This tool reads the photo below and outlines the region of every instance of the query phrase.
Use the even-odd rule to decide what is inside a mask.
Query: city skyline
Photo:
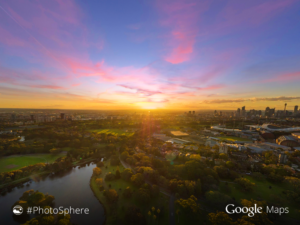
[[[300,76],[300,51],[298,26],[300,3],[294,0],[280,1],[226,1],[217,4],[212,1],[118,1],[114,2],[46,1],[0,1],[0,90],[1,108],[85,109],[113,109],[117,110],[132,109],[233,110],[246,105],[246,109],[264,110],[268,107],[283,110],[287,102],[287,110],[293,112],[294,106],[300,104],[299,84]]]

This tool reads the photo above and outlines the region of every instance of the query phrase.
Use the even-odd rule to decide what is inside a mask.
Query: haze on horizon
[[[236,1],[215,1],[179,0],[102,1],[54,0],[50,1],[24,0],[0,1],[0,108],[86,109],[178,109],[201,110],[205,109],[234,110],[245,105],[247,109],[263,109],[267,106],[282,110],[286,101],[288,111],[300,102],[299,82],[300,78],[300,44],[299,19],[300,2],[296,0]]]

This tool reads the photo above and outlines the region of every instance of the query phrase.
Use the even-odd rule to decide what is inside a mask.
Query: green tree
[[[196,197],[192,195],[193,196],[191,196],[187,199],[180,199],[175,202],[181,206],[181,207],[189,212],[197,213],[199,211],[199,207],[197,203],[197,199]]]
[[[109,189],[108,191],[104,191],[103,194],[107,200],[109,204],[110,203],[116,203],[118,199],[118,195],[117,191],[113,189]]]
[[[111,181],[115,179],[115,174],[114,174],[110,172],[108,173],[107,173],[105,177],[105,181]]]
[[[228,159],[228,155],[224,153],[220,153],[219,156],[220,160],[221,159],[227,160]]]
[[[242,205],[246,207],[252,207],[256,204],[258,207],[262,207],[263,211],[262,213],[257,213],[252,217],[250,217],[246,215],[241,218],[242,219],[238,221],[239,224],[250,223],[257,225],[269,225],[273,224],[269,219],[267,214],[265,211],[267,203],[264,201],[259,201],[251,199],[252,200],[242,199],[241,202]]]
[[[144,178],[142,174],[140,173],[138,173],[136,174],[131,177],[131,181],[137,186],[140,187],[144,182]]]
[[[209,203],[215,207],[223,209],[227,204],[232,202],[232,201],[231,197],[225,194],[221,193],[217,191],[209,191],[205,193],[205,196]]]
[[[128,187],[124,190],[123,195],[125,198],[130,198],[132,196],[132,192],[133,193],[131,188],[129,187]]]
[[[135,206],[128,206],[126,210],[124,220],[125,224],[130,225],[134,224],[135,225],[143,225],[147,224],[146,220],[144,216],[141,212],[140,209]]]
[[[150,201],[150,197],[149,190],[142,188],[140,188],[137,193],[137,199],[140,203],[145,204],[149,203]]]
[[[104,163],[100,161],[97,163],[97,167],[103,167],[104,165]]]
[[[103,184],[103,179],[101,178],[97,178],[95,181],[98,186],[104,185]]]
[[[255,183],[253,183],[249,180],[245,178],[241,178],[243,177],[235,179],[235,182],[239,184],[244,190],[248,192],[252,192],[255,186]]]
[[[61,152],[62,150],[57,148],[53,148],[48,151],[52,154],[57,154]]]
[[[210,213],[208,214],[208,218],[211,224],[214,225],[234,225],[234,223],[232,219],[224,212],[219,212],[215,213]]]
[[[126,169],[125,170],[121,172],[121,178],[127,181],[129,181],[133,174],[132,170],[128,168]]]
[[[153,197],[157,197],[159,194],[159,187],[156,185],[152,185],[151,190],[151,196]]]
[[[235,165],[232,161],[227,161],[226,163],[226,167],[230,169],[232,169],[236,166]]]
[[[95,167],[93,170],[93,176],[99,176],[102,172],[100,168],[99,167]]]
[[[115,177],[117,178],[115,179],[119,179],[121,176],[119,168],[119,166],[116,171]]]
[[[265,179],[264,175],[259,172],[253,172],[252,175],[253,178],[259,181],[261,181]]]

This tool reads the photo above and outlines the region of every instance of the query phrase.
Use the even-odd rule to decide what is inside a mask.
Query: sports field
[[[171,134],[175,136],[188,136],[189,134],[184,132],[178,131],[171,131]]]
[[[134,130],[132,129],[94,129],[89,131],[94,132],[96,132],[98,134],[104,133],[109,134],[111,134],[115,136],[125,135],[126,136],[132,136],[134,134]]]
[[[251,141],[250,139],[238,137],[232,136],[222,136],[218,137],[215,137],[221,140],[226,141],[226,140],[229,141]]]
[[[21,168],[25,166],[32,165],[38,163],[51,163],[55,161],[58,158],[65,155],[65,153],[61,153],[56,155],[50,154],[40,154],[20,155],[14,155],[0,158],[0,173],[2,172],[6,172],[16,170]]]

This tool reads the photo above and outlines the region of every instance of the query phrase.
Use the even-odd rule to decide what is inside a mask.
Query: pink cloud
[[[220,85],[214,85],[203,87],[195,88],[198,90],[204,90],[202,91],[207,90],[213,90],[220,89],[226,87],[226,85],[222,84],[218,84]]]
[[[194,45],[196,41],[196,37],[199,31],[197,24],[197,22],[200,18],[201,13],[208,9],[209,1],[182,1],[178,0],[176,1],[158,1],[157,4],[159,11],[163,14],[161,22],[161,25],[170,28],[170,32],[166,36],[167,44],[170,48],[164,58],[167,61],[173,64],[178,64],[190,60],[191,56],[194,51]]]
[[[80,83],[75,83],[77,84],[73,84],[70,86],[75,87],[80,86],[82,84]]]
[[[160,94],[163,92],[159,91],[155,91],[143,89],[129,86],[125,85],[119,85],[117,86],[123,87],[127,89],[135,90],[137,92],[135,93],[141,96],[150,96],[158,94]]]
[[[54,85],[31,85],[31,87],[36,88],[49,89],[53,89],[58,90],[56,89],[60,90],[67,89],[65,88],[60,86]]]
[[[262,81],[263,83],[276,82],[289,82],[297,80],[300,80],[300,72],[298,71],[296,72],[288,73],[279,75]]]

